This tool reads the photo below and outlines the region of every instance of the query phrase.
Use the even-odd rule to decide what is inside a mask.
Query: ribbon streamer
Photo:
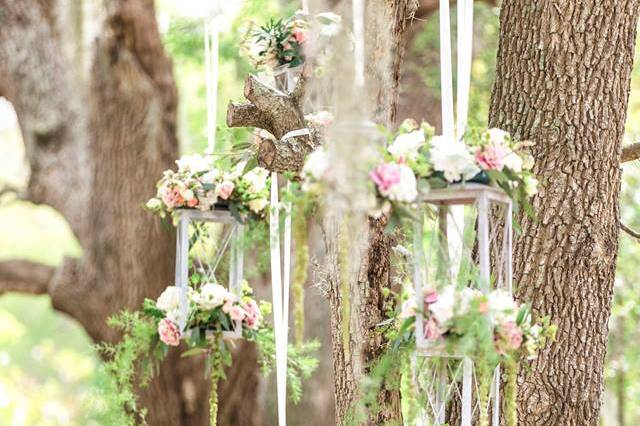
[[[207,114],[207,154],[211,154],[215,153],[216,137],[217,102],[219,70],[219,33],[217,16],[219,12],[218,8],[214,7],[210,13],[205,17],[204,28],[205,60],[206,84]]]

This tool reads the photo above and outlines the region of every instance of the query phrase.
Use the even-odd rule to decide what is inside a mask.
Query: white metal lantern
[[[433,190],[421,198],[421,202],[432,211],[431,232],[425,225],[423,213],[416,219],[414,230],[414,286],[418,314],[416,318],[416,355],[413,367],[427,368],[422,380],[427,406],[422,415],[431,419],[434,425],[445,424],[445,409],[451,398],[457,395],[461,403],[459,416],[461,420],[461,426],[470,426],[478,409],[491,410],[493,426],[499,426],[500,408],[500,366],[495,369],[490,390],[489,406],[481,408],[473,393],[477,386],[473,362],[468,358],[450,352],[425,337],[425,325],[423,315],[425,305],[423,290],[434,285],[439,280],[466,285],[476,284],[485,295],[494,287],[512,293],[512,202],[505,192],[498,188],[476,183],[452,185],[444,189]],[[437,246],[438,260],[426,259],[424,247],[425,241]],[[472,269],[479,275],[479,280],[469,280],[462,271]],[[437,366],[429,370],[431,364],[424,359],[438,359]],[[492,274],[492,264],[495,269]]]
[[[228,276],[228,290],[237,296],[241,297],[243,274],[243,251],[242,247],[243,227],[231,214],[228,210],[218,208],[210,211],[190,210],[184,209],[179,212],[177,231],[175,282],[180,290],[180,329],[184,332],[188,313],[190,280],[197,274],[201,278],[201,282],[219,283],[217,272],[219,266],[224,256],[228,256],[229,271]],[[230,339],[242,337],[242,321],[235,321],[234,331],[224,332],[224,337]],[[222,225],[222,237],[220,236],[221,228],[215,226],[216,223]]]

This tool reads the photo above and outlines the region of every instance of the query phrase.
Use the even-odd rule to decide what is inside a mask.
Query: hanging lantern
[[[212,210],[204,211],[183,209],[178,213],[175,278],[175,282],[180,291],[180,331],[189,332],[185,327],[189,306],[189,293],[191,287],[199,287],[205,283],[220,284],[221,278],[218,273],[219,267],[223,264],[228,264],[228,290],[238,298],[242,296],[243,266],[244,253],[242,248],[243,226],[231,214],[229,210],[217,207]],[[242,321],[236,321],[231,330],[223,332],[223,337],[230,339],[238,339],[242,337]],[[214,331],[210,331],[207,337],[211,337]]]
[[[445,189],[432,190],[420,200],[429,212],[429,220],[425,223],[425,214],[421,213],[415,221],[414,232],[414,272],[413,277],[416,302],[416,350],[414,360],[414,379],[425,397],[426,408],[421,415],[428,418],[436,425],[444,424],[447,405],[457,398],[460,402],[458,414],[448,411],[450,415],[459,416],[461,426],[469,426],[476,415],[486,419],[491,412],[492,425],[498,426],[500,415],[500,365],[496,366],[490,374],[479,375],[469,352],[459,354],[455,348],[448,347],[444,339],[434,331],[436,320],[425,319],[431,294],[439,298],[451,297],[452,312],[463,308],[465,291],[469,289],[487,295],[498,288],[508,295],[512,292],[512,201],[500,188],[474,183],[463,184],[453,185]],[[491,381],[488,401],[480,394],[483,384],[482,379]],[[429,248],[425,258],[425,243]]]

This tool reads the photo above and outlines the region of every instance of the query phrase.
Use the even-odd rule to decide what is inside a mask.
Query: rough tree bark
[[[104,24],[95,42],[91,72],[83,82],[76,62],[69,60],[63,45],[65,26],[59,25],[55,2],[0,0],[0,95],[11,101],[17,112],[31,172],[24,198],[33,202],[47,204],[58,210],[68,221],[83,250],[82,259],[67,259],[57,268],[17,261],[0,262],[0,291],[24,291],[50,295],[55,308],[75,318],[95,341],[112,341],[118,336],[105,324],[108,317],[124,308],[137,309],[144,297],[155,297],[173,280],[174,236],[142,210],[141,205],[152,193],[155,181],[177,156],[176,123],[177,94],[170,61],[161,44],[152,0],[111,0],[104,2]],[[182,359],[172,350],[158,377],[143,394],[143,402],[149,410],[149,423],[153,425],[208,425],[208,382],[203,380],[203,359]],[[243,409],[251,413],[255,400],[245,398]],[[232,424],[250,424],[247,419]]]
[[[639,4],[636,0],[569,0],[561,3],[550,1],[505,0],[502,7],[497,74],[490,111],[490,125],[507,129],[519,138],[534,140],[535,172],[541,181],[541,192],[532,200],[538,220],[521,215],[522,233],[517,236],[514,265],[518,299],[532,302],[535,314],[550,315],[559,327],[558,340],[542,353],[529,372],[522,371],[519,380],[519,418],[522,425],[597,425],[603,386],[603,371],[618,242],[621,143],[624,132]]]

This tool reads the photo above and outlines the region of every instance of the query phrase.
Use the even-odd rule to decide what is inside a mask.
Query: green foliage
[[[111,407],[122,407],[120,412],[116,414],[119,420],[116,424],[133,426],[139,423],[145,424],[146,408],[139,406],[134,383],[139,382],[142,387],[146,386],[158,367],[159,362],[166,356],[165,346],[160,344],[157,328],[157,321],[149,317],[136,312],[132,313],[125,311],[109,319],[108,324],[122,332],[123,336],[120,342],[113,344],[104,343],[97,346],[98,351],[107,359],[103,367],[108,374],[113,378],[114,390],[105,394]]]
[[[297,404],[300,400],[302,396],[302,381],[310,377],[313,372],[318,368],[318,359],[312,355],[320,348],[320,344],[317,340],[312,340],[293,345],[288,345],[287,354],[288,354],[287,369],[287,384],[289,392],[289,397],[293,403]],[[259,363],[263,374],[266,375],[272,371],[275,365],[275,337],[273,329],[269,328],[261,328],[256,335],[255,342],[258,350],[259,358]]]

